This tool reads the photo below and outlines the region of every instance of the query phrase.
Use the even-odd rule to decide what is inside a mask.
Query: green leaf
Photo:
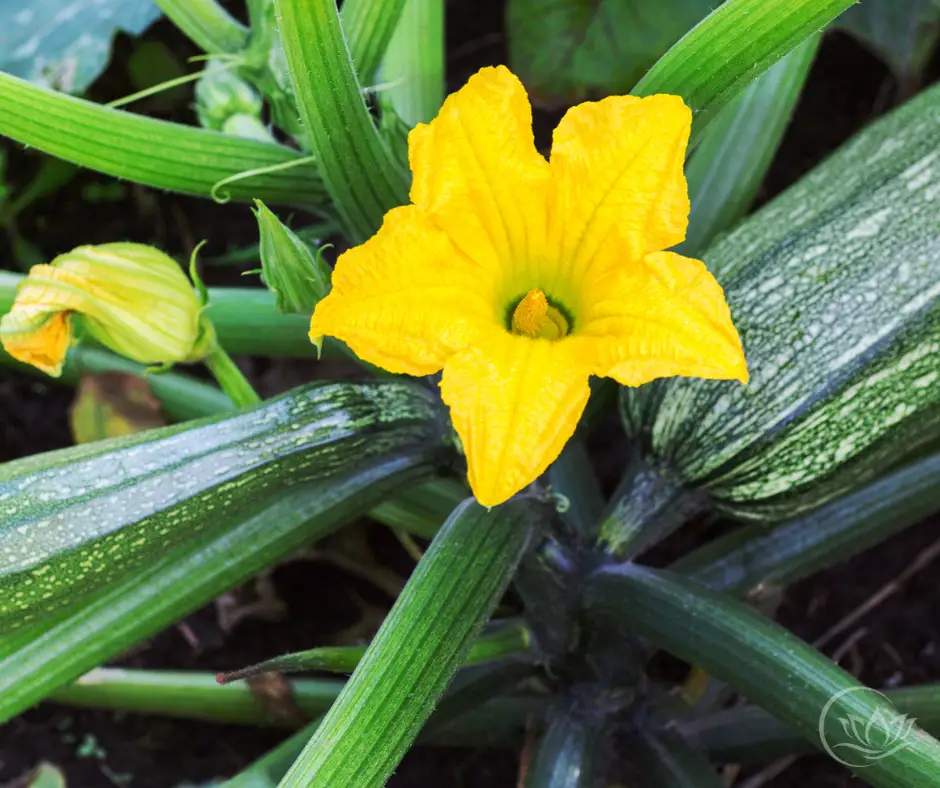
[[[820,42],[820,36],[816,35],[809,38],[753,81],[722,109],[705,131],[686,168],[686,175],[692,207],[685,241],[677,248],[678,252],[693,257],[702,250],[721,232],[731,227],[747,213],[770,166],[785,132]]]
[[[261,199],[272,204],[282,203],[321,211],[330,204],[316,167],[290,148],[148,118],[39,88],[7,74],[0,74],[0,134],[81,166],[157,188],[208,197],[221,181],[241,176],[218,190],[219,195],[241,200]]]
[[[0,55],[0,70],[44,86],[69,93],[82,93],[106,67],[109,59],[111,40],[120,31],[139,36],[160,14],[159,8],[150,0],[31,0],[27,3],[6,2],[0,5],[0,30],[4,30]]]
[[[420,448],[417,454],[403,445],[386,444],[386,449],[346,464],[321,463],[317,478],[261,500],[259,505],[208,530],[190,534],[178,547],[157,553],[131,573],[67,608],[48,621],[0,638],[0,722],[12,718],[63,685],[160,630],[238,584],[366,511],[369,507],[400,488],[432,476],[436,460]],[[400,434],[406,443],[415,438]]]
[[[798,638],[741,603],[665,571],[629,564],[599,568],[586,584],[586,610],[600,624],[633,631],[722,680],[796,730],[814,744],[844,754],[850,746],[860,744],[846,721],[861,720],[871,742],[894,743],[903,719],[882,695],[859,684],[855,679]],[[940,743],[916,727],[910,734],[902,733],[904,747],[888,756],[866,762],[850,761],[855,771],[876,788],[918,788],[940,782]]]
[[[723,710],[711,715],[689,721],[680,721],[677,725],[678,730],[724,762],[736,763],[773,760],[782,757],[815,752],[813,745],[797,733],[794,729],[757,706],[744,705]],[[920,727],[935,736],[940,734],[940,683],[886,691],[883,696],[900,714],[915,719]]]
[[[915,86],[920,80],[940,37],[940,4],[935,0],[864,0],[848,10],[838,21],[839,26],[853,35],[864,45],[885,61],[905,87]]]
[[[856,0],[727,0],[680,40],[640,79],[631,92],[640,96],[667,93],[680,95],[699,117],[693,133],[698,134],[717,112],[756,77],[810,36],[818,32]]]
[[[459,506],[436,536],[340,697],[283,781],[282,788],[324,788],[341,785],[345,788],[380,788],[405,754],[482,627],[501,597],[526,546],[536,519],[544,515],[542,508],[530,500],[516,499],[489,512],[471,499]]]
[[[155,0],[166,15],[178,28],[203,50],[211,54],[239,52],[248,42],[248,30],[233,18],[214,0]]]
[[[361,243],[373,235],[381,225],[386,211],[408,202],[408,173],[401,167],[380,136],[365,105],[341,28],[335,0],[276,0],[281,34],[296,98],[312,150],[318,160],[321,175],[347,233],[354,242]]]
[[[410,127],[422,122],[430,122],[436,115],[444,100],[445,87],[444,0],[407,0],[393,35],[387,46],[381,68],[382,96],[390,100],[398,116]],[[347,17],[344,13],[344,30]]]
[[[510,64],[538,102],[553,104],[573,104],[590,96],[627,93],[661,55],[710,11],[714,4],[708,0],[509,0],[507,8],[507,28]]]
[[[408,0],[344,0],[341,9],[342,29],[348,45],[350,58],[355,67],[360,84],[370,88],[383,58],[398,26]]]
[[[770,530],[759,526],[744,527],[708,544],[677,562],[670,568],[712,588],[743,595],[759,586],[785,587],[837,562],[845,560],[882,542],[940,509],[940,455],[932,455],[808,514]]]

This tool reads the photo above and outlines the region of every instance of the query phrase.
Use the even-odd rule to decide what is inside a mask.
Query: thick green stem
[[[214,0],[155,0],[157,4],[166,15],[180,30],[203,50],[211,54],[238,52],[246,46],[248,39],[248,30],[230,15]]]
[[[381,70],[384,93],[389,97],[396,112],[408,126],[429,122],[434,118],[443,103],[445,90],[444,0],[406,0],[400,19],[386,51]]]
[[[452,678],[455,669],[469,651],[472,641],[502,596],[537,521],[545,512],[531,500],[515,499],[488,512],[471,499],[458,508],[436,536],[346,687],[315,735],[283,781],[282,788],[380,788],[395,769]]]
[[[697,513],[703,510],[707,501],[703,494],[686,486],[671,472],[647,459],[634,460],[611,500],[610,506],[601,521],[599,543],[619,560],[630,560],[671,534]]]
[[[345,35],[352,62],[355,66],[360,84],[370,86],[375,78],[382,60],[399,24],[407,0],[344,0],[341,9],[342,30]]]
[[[261,403],[261,398],[247,379],[231,358],[220,345],[216,345],[210,353],[204,360],[206,366],[218,382],[223,390],[239,408]]]
[[[354,242],[362,243],[379,229],[386,211],[408,202],[409,177],[396,160],[381,137],[364,102],[341,26],[335,0],[276,0],[281,34],[300,114],[323,179],[346,231]]]

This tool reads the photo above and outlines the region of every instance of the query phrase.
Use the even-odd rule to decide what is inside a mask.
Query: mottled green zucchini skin
[[[873,477],[940,439],[940,88],[933,88],[867,129],[801,181],[749,219],[705,254],[706,263],[723,285],[743,342],[751,374],[750,385],[677,379],[625,392],[621,410],[629,432],[640,439],[649,463],[668,469],[686,486],[703,488],[720,508],[745,519],[778,519],[809,510]]]
[[[388,381],[367,383],[320,383],[297,389],[248,411],[26,458],[0,467],[0,635],[114,581],[185,541],[266,508],[274,497],[297,485],[372,473],[376,465],[394,459],[403,467],[410,463],[431,466],[445,460],[445,414],[434,394],[414,383]]]

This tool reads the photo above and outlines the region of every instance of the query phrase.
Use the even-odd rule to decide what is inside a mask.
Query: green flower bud
[[[196,107],[200,123],[207,128],[241,136],[269,141],[274,139],[261,119],[263,103],[261,97],[250,84],[228,69],[211,61],[196,85]]]
[[[315,305],[330,292],[331,269],[309,246],[287,227],[261,201],[256,200],[256,216],[259,225],[262,278],[268,288],[276,294],[276,308],[283,313],[312,314]]]

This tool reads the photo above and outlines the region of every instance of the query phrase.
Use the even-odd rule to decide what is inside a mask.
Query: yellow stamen
[[[540,289],[536,288],[529,291],[516,307],[512,317],[512,333],[533,338],[558,339],[567,335],[569,328],[567,320],[559,310],[550,305],[544,293]]]

